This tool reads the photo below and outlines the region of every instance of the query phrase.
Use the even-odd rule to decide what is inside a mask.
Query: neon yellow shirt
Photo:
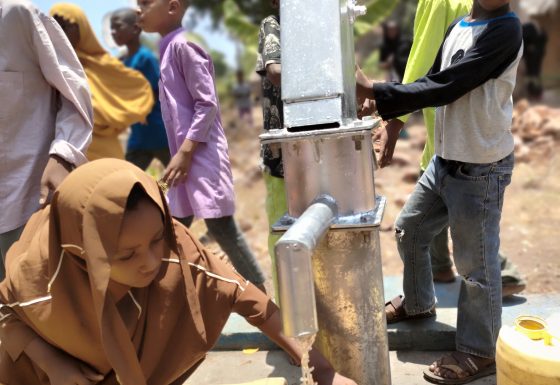
[[[454,20],[469,13],[472,6],[472,0],[419,0],[414,23],[414,31],[413,44],[409,56],[404,76],[403,83],[410,83],[427,74],[434,62],[448,27]],[[427,138],[420,165],[421,169],[425,170],[434,154],[434,142],[435,108],[425,108],[423,112],[427,133]],[[409,115],[398,118],[404,122],[408,121]]]

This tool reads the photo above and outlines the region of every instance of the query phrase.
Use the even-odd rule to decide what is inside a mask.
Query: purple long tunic
[[[216,218],[234,214],[234,194],[227,142],[221,121],[219,103],[215,88],[213,63],[210,56],[200,47],[187,40],[185,30],[181,28],[165,36],[160,42],[161,76],[159,84],[162,115],[165,123],[171,155],[175,155],[186,138],[200,143],[195,151],[186,183],[170,189],[168,194],[172,216],[181,218],[194,215],[199,218]]]

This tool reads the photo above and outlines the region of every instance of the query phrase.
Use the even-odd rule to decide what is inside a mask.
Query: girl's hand
[[[169,187],[176,186],[182,183],[186,182],[191,165],[194,152],[199,144],[186,138],[178,151],[172,159],[167,167],[161,180],[166,183]]]
[[[336,373],[335,376],[332,381],[332,385],[357,385],[357,383],[352,380],[347,378],[343,376],[338,373]]]
[[[164,172],[162,179],[169,187],[176,186],[185,182],[188,176],[188,174],[192,160],[192,154],[184,153],[179,151],[171,160]]]
[[[312,373],[314,381],[319,385],[358,385],[352,379],[347,378],[336,372],[332,366],[322,354],[316,348],[312,348],[310,352],[310,361],[309,365],[314,367],[314,371]]]
[[[312,348],[309,354],[309,366],[314,368],[312,375],[315,382],[319,385],[357,385],[355,382],[337,373],[325,357],[316,348]],[[280,312],[276,311],[262,324],[258,327],[262,332],[281,347],[287,353],[291,356],[293,361],[297,362],[301,362],[302,353],[299,347],[292,338],[288,338],[283,333]]]

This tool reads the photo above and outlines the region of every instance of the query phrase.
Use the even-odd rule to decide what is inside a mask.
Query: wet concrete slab
[[[245,384],[260,379],[275,377],[282,377],[286,379],[288,385],[299,385],[300,369],[289,364],[287,357],[283,352],[277,350],[273,351],[262,351],[252,354],[245,354],[240,351],[215,351],[209,353],[206,360],[184,385],[218,385]],[[435,352],[402,351],[390,353],[392,385],[424,385],[429,384],[423,378],[423,372],[429,364],[441,357],[446,352]],[[485,378],[473,381],[472,385],[496,385],[495,376],[490,376]]]
[[[457,316],[457,307],[460,285],[460,280],[458,276],[455,282],[446,284],[435,284],[435,288],[437,300],[437,314],[435,318],[423,320],[419,320],[389,325],[388,330],[390,350],[455,350],[455,340]],[[560,293],[548,294],[535,294],[511,296],[503,299],[502,310],[502,325],[513,325],[516,318],[521,315],[533,315],[546,318],[555,313],[560,313]],[[385,298],[389,300],[402,292],[402,277],[389,277],[385,283]]]
[[[436,318],[432,319],[395,324],[388,327],[389,345],[391,350],[453,350],[456,328],[457,311],[456,307],[459,294],[460,282],[458,277],[454,283],[446,284],[436,284],[435,288],[438,301]],[[512,325],[516,317],[520,315],[534,315],[546,318],[555,313],[560,313],[560,293],[546,294],[518,295],[504,299],[503,306],[502,319],[503,325]],[[272,342],[257,329],[250,325],[240,316],[233,314],[230,318],[214,350],[241,350],[245,348],[259,348],[263,350],[272,350],[278,348]],[[384,286],[385,290],[385,298],[389,300],[402,292],[402,278],[394,276],[385,278]]]

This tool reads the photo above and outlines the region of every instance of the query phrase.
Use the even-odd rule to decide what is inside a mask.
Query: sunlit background
[[[514,112],[513,130],[516,140],[516,167],[512,184],[508,189],[502,221],[502,248],[528,280],[527,293],[560,292],[560,267],[557,256],[560,245],[557,230],[560,226],[560,134],[560,11],[560,0],[512,0],[512,5],[523,23],[532,20],[548,33],[548,41],[542,69],[542,83],[544,91],[538,99],[527,99],[527,83],[523,62],[520,67],[515,94],[516,108]],[[185,17],[184,24],[190,32],[190,39],[206,48],[213,57],[222,116],[228,139],[236,192],[236,216],[251,246],[271,281],[271,270],[267,247],[268,226],[264,206],[265,191],[260,168],[258,136],[262,129],[262,119],[260,101],[260,79],[255,70],[259,22],[271,13],[270,0],[192,0],[193,5]],[[388,197],[388,205],[382,227],[381,235],[384,273],[390,275],[401,274],[402,264],[398,256],[393,235],[393,222],[418,178],[419,162],[425,139],[425,130],[421,115],[417,114],[411,121],[407,130],[410,136],[398,142],[393,165],[376,173],[376,191]],[[380,62],[380,50],[383,40],[382,23],[389,20],[399,25],[403,39],[411,39],[417,0],[358,0],[368,7],[367,15],[359,18],[355,26],[356,60],[369,76],[381,80],[389,79],[390,75]],[[123,0],[70,0],[84,9],[102,44],[115,55],[119,54],[108,34],[106,16],[112,11],[125,6],[134,6],[135,1]],[[248,126],[239,121],[231,90],[236,84],[235,72],[240,68],[253,88],[253,126]],[[142,36],[142,41],[157,53],[158,35]],[[33,0],[46,13],[56,0]],[[202,237],[205,232],[204,224],[197,222],[193,229]]]

